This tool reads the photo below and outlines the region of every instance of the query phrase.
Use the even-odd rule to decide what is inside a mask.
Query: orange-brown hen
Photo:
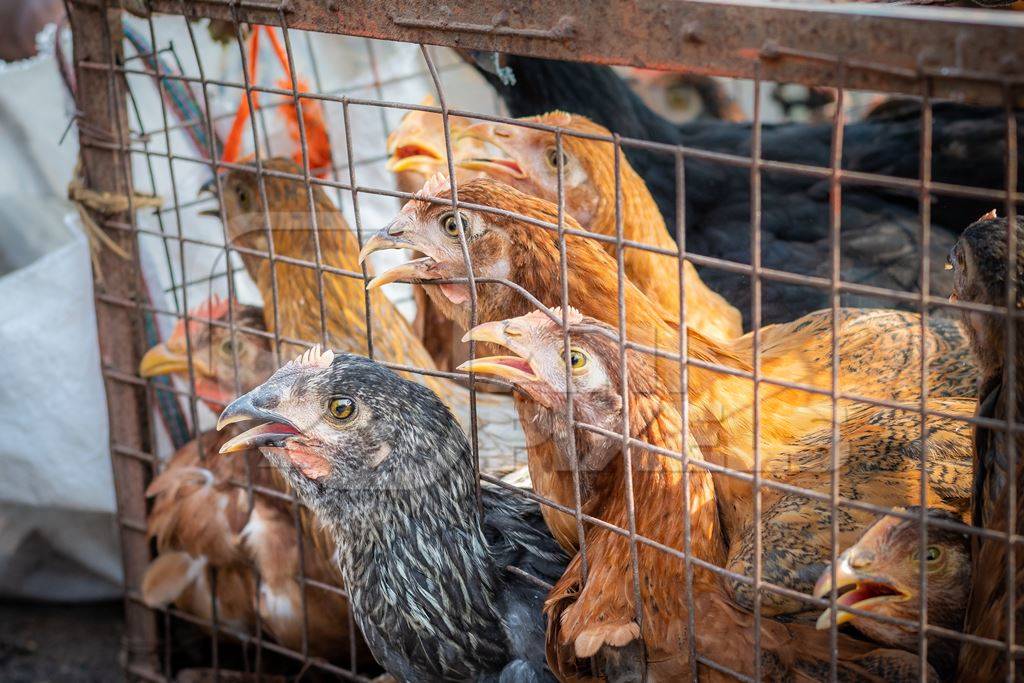
[[[706,460],[746,472],[754,471],[753,386],[749,378],[709,368],[703,364],[722,365],[733,373],[752,372],[754,335],[719,342],[690,329],[687,338],[689,373],[690,429]],[[920,318],[907,312],[842,310],[839,323],[840,389],[854,394],[911,402],[919,399]],[[526,221],[476,210],[460,210],[476,278],[505,279],[551,308],[562,304],[559,277],[560,257],[556,232]],[[367,242],[363,254],[381,248],[412,247],[426,256],[382,273],[371,285],[403,278],[429,281],[467,276],[448,189],[442,185],[425,190],[422,198],[407,205],[397,219]],[[830,429],[833,415],[830,397],[797,389],[762,384],[759,391],[761,468],[782,480],[794,476],[795,449],[806,448],[801,439]],[[759,331],[761,377],[795,382],[826,390],[831,386],[832,364],[831,311],[822,311],[784,325],[769,326]],[[566,234],[569,303],[586,315],[618,327],[618,287],[614,260],[590,238]],[[957,323],[932,319],[926,329],[925,343],[929,361],[929,392],[932,397],[971,395],[973,369],[963,353],[964,339]],[[571,508],[575,498],[572,474],[539,424],[528,418],[522,420],[529,447],[529,467],[536,492]],[[659,308],[627,279],[622,282],[627,341],[674,355],[680,351],[679,330],[664,319]],[[554,224],[556,206],[489,179],[477,179],[460,188],[459,201],[523,214],[537,222]],[[753,545],[740,543],[750,534],[754,494],[749,480],[716,475],[726,531],[736,548],[749,547],[734,559],[738,568],[752,562]],[[477,282],[478,322],[505,320],[531,312],[535,305],[506,284]],[[830,553],[827,520],[805,515],[812,554],[785,547],[778,549],[779,581],[788,585],[802,562],[815,557],[819,572]],[[468,323],[469,293],[466,284],[448,282],[425,288],[441,311],[464,326]],[[573,517],[545,506],[545,517],[554,534],[567,548],[576,548],[577,532]],[[679,387],[679,364],[662,356],[652,363],[665,387]],[[875,487],[864,483],[849,494],[856,499],[889,490],[877,480]],[[950,458],[963,454],[964,433],[948,434]],[[954,467],[949,499],[965,487]],[[818,573],[813,570],[801,579],[808,594]],[[913,495],[905,504],[918,500],[916,490],[906,489],[900,495]],[[529,415],[524,396],[516,396],[517,405]],[[870,429],[859,438],[868,445],[872,438]],[[783,602],[777,609],[788,612],[794,606]],[[812,443],[820,460],[820,439]],[[777,509],[781,524],[787,506]],[[583,472],[584,493],[590,474]],[[565,226],[578,226],[570,216]],[[846,409],[840,404],[839,420]]]
[[[469,367],[510,379],[538,404],[534,418],[546,424],[565,459],[574,439],[583,462],[608,463],[591,477],[593,491],[584,512],[642,538],[633,549],[627,536],[600,525],[586,525],[585,551],[578,554],[551,592],[547,601],[549,662],[562,680],[586,679],[599,673],[610,680],[677,680],[700,668],[702,678],[715,678],[715,672],[690,660],[690,641],[698,654],[745,676],[756,676],[753,647],[755,630],[761,628],[761,680],[812,679],[827,673],[831,654],[828,638],[808,625],[785,624],[764,617],[758,627],[753,616],[736,605],[713,573],[698,563],[688,570],[683,553],[698,561],[723,567],[725,554],[712,475],[699,465],[682,463],[682,423],[671,388],[666,391],[647,353],[626,351],[625,381],[613,327],[569,310],[570,332],[569,369],[565,365],[561,311],[555,310],[556,323],[540,310],[512,320],[487,323],[470,331],[474,339],[503,345],[516,354],[475,360]],[[841,677],[866,680],[883,673],[888,680],[916,680],[915,657],[903,652],[879,657],[870,646],[839,636],[837,659]],[[613,433],[625,429],[635,444],[624,458],[622,439],[574,427],[566,420],[567,394],[572,393],[576,420]],[[691,440],[687,451],[693,462],[703,458]],[[592,656],[600,666],[596,672],[589,667]]]
[[[662,306],[672,318],[677,318],[680,310],[680,290],[678,249],[647,186],[620,153],[620,182],[621,210],[616,210],[615,149],[611,142],[573,136],[571,132],[610,137],[608,130],[584,117],[563,112],[553,112],[540,116],[524,118],[524,122],[560,128],[568,132],[561,136],[562,189],[566,211],[589,230],[610,237],[617,236],[617,215],[621,215],[622,239],[669,252],[658,253],[629,246],[625,247],[623,256],[626,275],[650,298]],[[526,193],[554,202],[558,196],[559,151],[555,132],[506,124],[480,123],[461,131],[459,139],[478,138],[506,156],[481,157],[476,149],[468,148],[457,159],[462,168],[481,171]],[[742,334],[742,315],[726,299],[709,288],[701,279],[691,262],[685,260],[683,267],[686,325],[707,335],[729,340]],[[618,247],[612,242],[603,242],[605,249],[614,257]]]
[[[307,191],[302,181],[270,174],[263,178],[269,224],[265,222],[261,189],[255,170],[235,170],[223,176],[221,200],[228,219],[227,233],[232,245],[237,247],[264,300],[264,315],[268,330],[277,332],[288,345],[281,352],[293,356],[298,344],[324,341],[334,349],[367,356],[372,346],[374,359],[407,368],[423,369],[428,374],[410,373],[406,376],[429,387],[443,399],[465,428],[470,424],[470,393],[463,385],[431,373],[438,368],[407,321],[382,292],[365,293],[358,260],[359,248],[357,237],[319,186],[312,187],[314,213],[309,208]],[[523,448],[523,437],[509,396],[482,393],[478,398],[478,440],[482,468],[493,471],[512,469]],[[271,173],[301,175],[301,170],[290,160],[272,159],[262,165]],[[320,264],[344,273],[318,272],[314,265],[301,265],[294,261],[315,264],[319,246]],[[285,258],[272,264],[267,257],[272,243],[274,255]],[[367,295],[371,325],[367,330]],[[313,231],[314,214],[317,230]]]

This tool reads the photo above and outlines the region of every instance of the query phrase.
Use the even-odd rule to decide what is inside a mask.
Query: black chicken
[[[706,119],[676,126],[650,110],[614,71],[607,66],[503,55],[499,63],[478,55],[473,63],[498,91],[512,116],[536,115],[557,109],[583,115],[622,136],[749,157],[752,125]],[[917,192],[844,184],[842,195],[841,267],[843,280],[904,291],[919,290],[921,256]],[[772,169],[762,171],[761,264],[767,268],[828,278],[830,271],[828,179],[807,177]],[[693,253],[750,263],[750,169],[690,158],[685,161],[686,248]],[[937,102],[933,107],[932,179],[937,181],[1000,189],[1005,187],[1006,122],[1001,111]],[[920,108],[901,107],[897,115],[876,117],[845,126],[842,166],[846,170],[918,179],[921,132]],[[831,125],[763,124],[761,159],[826,167],[830,166]],[[950,279],[941,267],[959,229],[990,207],[970,198],[934,196],[931,237],[931,292],[939,295],[950,292]],[[649,187],[673,233],[677,227],[675,154],[625,145],[624,154]],[[762,322],[785,322],[829,305],[828,291],[765,279],[762,286]],[[745,324],[750,326],[750,276],[706,267],[700,272],[705,281],[743,312]],[[891,300],[846,293],[841,303],[848,306],[898,305]],[[514,84],[505,84],[494,72],[496,63],[514,74]],[[1024,145],[1024,126],[1018,125],[1019,146]]]
[[[1018,318],[1008,331],[1005,317],[964,310],[963,315],[980,371],[978,416],[1003,421],[1013,418],[1018,430],[1024,419],[1024,319]],[[1012,529],[1009,515],[1015,515],[1016,533],[1020,534],[1024,518],[1024,433],[1009,434],[1003,429],[978,425],[975,430],[973,521],[976,526],[1003,533]],[[1008,542],[1002,539],[973,538],[972,585],[965,624],[966,632],[1006,642],[1010,630],[1006,573],[1009,567],[1015,574],[1016,594],[1014,640],[1019,646],[1024,639],[1024,549],[1017,543],[1012,567],[1008,565]],[[996,306],[1005,305],[1008,274],[1008,220],[987,215],[967,228],[948,258],[954,274],[953,299]],[[1007,680],[1009,669],[1005,650],[966,642],[961,649],[960,671],[965,680]],[[1016,225],[1016,314],[1024,311],[1024,219],[1018,218]],[[1006,358],[1007,331],[1015,335],[1015,358]],[[1016,480],[1016,509],[1011,511],[1008,484],[1011,479]],[[1018,657],[1016,679],[1020,678],[1024,663]],[[1015,372],[1011,393],[1010,368]]]
[[[232,403],[222,414],[218,427],[249,419],[266,421],[223,445],[222,453],[258,445],[271,463],[280,470],[337,541],[339,561],[356,618],[374,655],[391,674],[403,681],[499,681],[503,683],[555,681],[545,663],[545,624],[542,612],[545,590],[508,567],[515,567],[550,584],[559,579],[568,559],[547,531],[537,505],[502,488],[483,488],[481,513],[475,494],[475,472],[469,445],[456,420],[436,394],[363,357],[314,349],[279,369],[268,381]]]

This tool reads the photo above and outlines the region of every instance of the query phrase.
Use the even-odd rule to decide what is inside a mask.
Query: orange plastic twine
[[[306,99],[302,104],[303,122],[306,137],[309,167],[318,177],[323,177],[332,166],[332,150],[322,105],[319,101]],[[275,84],[283,90],[295,90],[300,94],[309,92],[307,83],[301,79],[293,80],[286,51],[275,31],[269,26],[255,26],[249,45],[248,67],[250,84],[256,83],[260,29],[265,31],[275,54],[284,73],[284,77]],[[243,92],[225,145],[222,160],[230,163],[238,161],[242,140],[242,135],[250,116],[248,100]],[[279,107],[280,114],[284,118],[289,135],[297,147],[292,158],[301,165],[303,161],[301,148],[302,130],[299,124],[296,102],[289,100]],[[259,108],[257,93],[252,92],[253,108]]]

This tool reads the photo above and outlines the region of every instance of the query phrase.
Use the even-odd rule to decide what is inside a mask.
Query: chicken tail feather
[[[164,607],[173,602],[191,585],[206,566],[206,559],[202,557],[197,558],[183,552],[162,553],[147,567],[142,584],[142,600],[148,606],[154,608]]]
[[[575,650],[577,658],[587,658],[595,655],[602,646],[607,645],[615,647],[622,647],[640,637],[640,626],[634,621],[623,624],[602,624],[588,628],[579,634],[575,640]]]

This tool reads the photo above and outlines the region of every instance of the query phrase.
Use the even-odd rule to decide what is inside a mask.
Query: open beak
[[[863,575],[850,566],[848,558],[841,557],[836,574],[837,598],[836,603],[837,607],[854,607],[861,610],[869,610],[878,603],[907,600],[908,596],[882,577]],[[827,569],[819,578],[814,588],[813,595],[818,598],[825,598],[830,594],[832,586],[831,570]],[[830,628],[832,607],[823,610],[815,625],[818,630],[824,630]],[[839,609],[836,619],[837,625],[841,625],[859,616],[850,612]]]
[[[431,267],[435,265],[434,259],[428,256],[424,256],[397,265],[381,273],[369,281],[366,286],[366,290],[372,290],[397,281],[407,281],[436,279],[436,275],[431,272]]]
[[[393,249],[407,249],[420,250],[419,246],[406,237],[406,223],[409,219],[405,215],[401,215],[389,225],[376,233],[365,243],[358,256],[359,263],[363,264],[370,254],[377,251]],[[424,256],[397,265],[379,274],[367,283],[367,289],[371,290],[399,280],[412,280],[437,279],[438,275],[430,271],[436,262],[431,256]]]
[[[141,359],[138,372],[142,378],[149,378],[166,375],[177,372],[188,372],[188,360],[186,355],[172,351],[164,342],[149,349]]]
[[[262,406],[270,404],[265,394],[269,393],[268,385],[263,385],[233,401],[220,415],[217,425],[218,431],[231,424],[248,420],[263,420],[264,422],[234,437],[223,444],[219,452],[223,454],[258,447],[284,447],[284,442],[300,433],[291,421],[279,414]]]
[[[386,165],[387,170],[397,174],[406,171],[415,171],[428,176],[433,174],[444,161],[444,155],[434,146],[421,140],[413,138],[396,143],[389,151],[390,155]]]
[[[521,321],[512,320],[485,323],[477,326],[464,335],[462,342],[472,341],[495,344],[513,351],[516,355],[505,355],[476,358],[463,363],[457,369],[469,372],[477,372],[500,377],[518,385],[527,385],[542,381],[532,364],[535,355],[526,342],[530,337],[529,330],[525,329]]]
[[[213,198],[217,198],[218,194],[217,181],[217,177],[212,177],[199,188],[198,195],[200,196],[208,194]],[[197,212],[203,216],[220,217],[220,209],[219,204],[217,206]]]
[[[400,214],[394,221],[371,236],[364,244],[358,255],[358,262],[361,266],[371,253],[384,250],[408,248],[413,250],[418,247],[405,236],[405,224],[407,220],[406,216]]]
[[[500,177],[504,176],[516,179],[525,178],[527,175],[519,164],[502,144],[498,142],[497,126],[489,122],[481,122],[462,129],[457,136],[459,140],[468,138],[483,142],[488,147],[500,152],[503,156],[491,156],[477,153],[473,156],[456,159],[456,165],[464,169],[483,172]]]

